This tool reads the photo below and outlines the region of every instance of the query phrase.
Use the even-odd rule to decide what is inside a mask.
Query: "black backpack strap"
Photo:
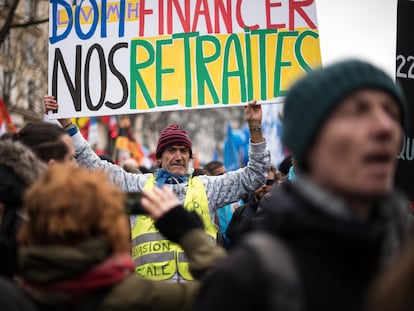
[[[300,283],[298,273],[290,252],[286,245],[279,239],[273,235],[263,232],[254,232],[246,236],[241,243],[241,247],[245,247],[257,260],[259,264],[259,270],[265,283],[266,310],[277,310],[298,311],[302,310],[303,306],[300,290]]]

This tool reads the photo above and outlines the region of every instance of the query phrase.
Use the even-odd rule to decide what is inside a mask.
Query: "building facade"
[[[33,120],[41,120],[43,117],[43,96],[47,94],[48,60],[48,15],[49,1],[44,0],[0,0],[0,31],[6,31],[7,33],[0,45],[0,97],[4,102],[17,129],[21,128],[27,122]],[[10,14],[12,15],[10,27],[8,33],[6,30],[7,24],[7,20]],[[13,7],[16,1],[19,3],[13,13]]]

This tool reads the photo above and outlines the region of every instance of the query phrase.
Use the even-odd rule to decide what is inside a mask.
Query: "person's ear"
[[[50,166],[56,163],[56,160],[54,159],[49,159],[49,161],[47,163],[48,166]]]

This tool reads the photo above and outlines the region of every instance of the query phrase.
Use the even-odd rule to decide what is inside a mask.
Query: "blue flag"
[[[272,164],[278,167],[280,163],[286,156],[283,145],[281,139],[281,133],[283,129],[281,123],[280,117],[282,106],[281,104],[271,104],[267,105],[262,105],[262,112],[263,116],[262,125],[262,131],[263,135],[266,139],[267,145],[270,151],[271,155],[271,160]]]
[[[223,159],[224,165],[227,171],[231,171],[236,170],[241,167],[240,166],[240,161],[239,156],[236,145],[235,140],[232,129],[230,124],[228,122],[227,127],[227,135],[224,144]]]
[[[218,153],[216,149],[215,149],[213,153],[212,160],[213,161],[218,161],[219,159]]]

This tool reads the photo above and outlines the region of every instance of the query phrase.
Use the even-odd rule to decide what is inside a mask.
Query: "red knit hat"
[[[185,131],[181,129],[177,123],[169,124],[165,129],[161,130],[157,145],[156,152],[156,159],[160,159],[164,150],[170,147],[175,145],[180,146],[184,146],[188,148],[190,153],[190,158],[192,158],[192,144],[188,135]]]

